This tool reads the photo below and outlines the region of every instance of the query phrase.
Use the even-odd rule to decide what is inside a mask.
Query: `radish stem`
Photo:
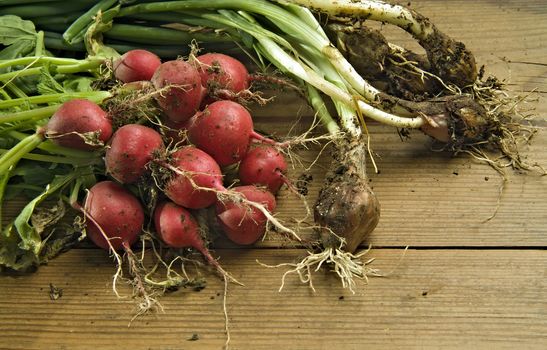
[[[3,176],[10,169],[12,165],[16,164],[23,156],[35,148],[39,144],[43,141],[43,135],[39,134],[35,134],[28,136],[15,145],[15,146],[0,156],[0,176]]]
[[[86,29],[92,21],[94,16],[98,11],[102,11],[106,10],[116,3],[116,0],[101,0],[87,11],[83,15],[78,17],[68,28],[63,35],[63,37],[69,44],[73,44],[73,39]]]
[[[67,164],[76,166],[80,166],[97,165],[101,164],[102,160],[98,157],[94,159],[68,158],[70,157],[48,155],[44,154],[27,153],[20,158],[36,161],[52,163],[61,164]],[[0,149],[0,156],[6,153],[10,150],[4,149]]]
[[[56,104],[45,107],[37,108],[31,110],[13,113],[6,115],[0,115],[0,124],[36,121],[49,117],[55,113],[61,106],[61,104]],[[74,93],[91,101],[99,103],[113,95],[109,92],[105,91],[98,91],[94,92],[76,93]],[[62,99],[62,94],[51,94],[54,96],[46,97],[50,95],[45,95],[34,97],[29,97],[30,101],[35,100],[42,100],[49,102],[60,102]],[[16,99],[8,101],[3,101],[9,106],[13,103],[12,101],[17,101],[16,103],[20,104],[25,103],[24,99]],[[64,96],[71,96],[69,94]],[[51,100],[47,99],[51,98]]]
[[[109,92],[105,91],[90,91],[88,92],[74,92],[66,93],[48,94],[32,96],[0,101],[0,109],[5,109],[22,105],[27,104],[34,104],[57,103],[65,101],[72,99],[83,98],[93,100],[103,100],[113,95]],[[0,121],[5,122],[2,118]]]

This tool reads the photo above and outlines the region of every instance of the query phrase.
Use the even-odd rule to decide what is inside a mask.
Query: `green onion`
[[[72,44],[75,37],[81,36],[82,34],[89,26],[97,12],[106,10],[107,9],[117,2],[117,0],[102,0],[100,1],[72,23],[66,31],[64,32],[63,37],[67,43]]]

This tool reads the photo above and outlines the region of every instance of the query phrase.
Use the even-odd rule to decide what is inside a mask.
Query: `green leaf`
[[[5,198],[5,191],[6,193],[7,184],[10,178],[10,173],[8,172],[1,176],[0,177],[0,228],[2,227],[3,221],[3,214],[2,209],[3,211],[3,205]]]
[[[26,170],[24,174],[22,174],[23,179],[23,183],[27,184],[31,184],[39,186],[49,184],[52,180],[55,175],[45,169],[37,164],[32,163],[24,170]]]
[[[26,20],[24,20],[17,16],[13,15],[5,15],[0,17],[0,44],[7,46],[11,45],[22,40],[36,40],[36,36],[37,34],[33,22]]]
[[[24,56],[32,52],[35,47],[37,39],[37,34],[34,25],[31,21],[21,19],[20,17],[12,15],[0,16],[0,45],[4,45],[5,47],[0,53],[0,59],[5,60],[11,59]]]
[[[66,206],[62,200],[58,200],[57,203],[47,206],[42,206],[37,208],[31,216],[31,223],[35,230],[42,236],[46,229],[57,223],[65,216],[66,212]]]
[[[94,91],[91,85],[95,82],[95,78],[87,77],[81,77],[73,76],[63,81],[63,87],[66,92],[85,92]]]
[[[12,172],[12,176],[19,176],[22,178],[22,182],[28,185],[44,186],[47,184],[51,183],[56,175],[60,175],[64,173],[69,173],[71,169],[66,167],[52,167],[49,163],[45,163],[41,164],[33,161],[21,161],[18,165],[16,169]]]
[[[18,216],[0,232],[0,267],[5,267],[19,271],[27,270],[47,261],[77,243],[82,238],[75,230],[68,227],[62,228],[52,227],[65,215],[64,204],[60,201],[52,207],[46,208],[38,207],[44,200],[59,192],[67,185],[82,176],[86,176],[89,169],[77,169],[66,175],[57,175],[44,191],[26,205]],[[44,239],[46,228],[51,230]]]
[[[30,161],[22,160],[14,170],[10,173],[11,179],[5,191],[5,200],[10,200],[22,194],[29,198],[33,198],[40,195],[46,185],[54,180],[55,176],[57,176],[70,173],[74,169],[68,165],[41,163]],[[29,189],[30,186],[34,186],[38,189]]]
[[[16,145],[19,141],[17,139],[10,137],[1,137],[0,140],[0,148],[5,149],[9,149]]]
[[[43,248],[38,259],[40,263],[47,263],[51,259],[57,256],[61,253],[73,247],[85,237],[84,235],[77,231],[75,227],[67,225],[58,225],[52,229],[50,234],[45,240],[43,244]]]
[[[36,87],[38,83],[39,79],[39,75],[30,75],[32,76],[19,77],[15,78],[12,82],[28,96],[34,95],[38,92]]]
[[[42,247],[42,242],[40,233],[33,227],[30,221],[33,214],[37,207],[41,202],[76,178],[77,173],[73,173],[62,176],[57,175],[41,194],[28,203],[14,221],[14,225],[21,240],[18,246],[23,250],[27,250],[33,252],[36,256],[39,254]]]
[[[61,84],[59,84],[51,74],[48,66],[43,66],[41,72],[37,86],[38,93],[43,95],[46,94],[64,93],[66,91]]]
[[[18,236],[14,229],[13,222],[0,233],[0,266],[6,267],[18,271],[25,271],[38,264],[38,257],[30,251],[25,251],[18,246],[19,241]]]
[[[33,51],[35,46],[35,41],[29,40],[24,39],[14,43],[0,51],[0,60],[8,60],[13,59],[18,57],[22,57],[27,55]],[[3,69],[0,71],[4,72],[8,69]]]

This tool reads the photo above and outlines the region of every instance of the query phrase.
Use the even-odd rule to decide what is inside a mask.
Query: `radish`
[[[122,248],[127,249],[136,241],[142,229],[144,221],[144,213],[142,205],[136,197],[130,192],[117,183],[110,181],[103,181],[95,184],[89,191],[86,198],[83,210],[85,214],[91,220],[87,223],[86,232],[88,238],[100,248],[118,250]]]
[[[188,131],[189,141],[197,147],[208,153],[222,167],[234,164],[241,160],[243,156],[247,153],[251,139],[255,139],[268,142],[267,139],[257,133],[253,129],[253,122],[250,114],[241,104],[231,101],[223,100],[212,103],[203,111],[197,113],[192,119]]]
[[[93,102],[85,99],[74,99],[64,103],[52,116],[45,127],[45,136],[50,139],[55,143],[62,146],[82,150],[93,150],[103,146],[110,138],[112,134],[112,123],[107,114],[100,106]]]
[[[174,248],[194,248],[202,254],[211,265],[218,267],[218,262],[212,256],[206,246],[206,242],[202,236],[198,222],[188,210],[171,202],[162,202],[156,208],[154,212],[154,222],[156,231],[160,239],[168,246]]]
[[[213,190],[223,191],[225,190],[222,184],[222,174],[219,165],[205,152],[193,146],[185,146],[171,155],[171,161],[168,168],[175,171],[172,177],[167,183],[164,190],[165,194],[175,203],[184,207],[194,209],[198,209],[207,207],[213,204],[216,200],[216,194]],[[199,186],[204,189],[198,189]]]
[[[218,200],[216,207],[217,218],[227,237],[236,244],[245,245],[249,245],[254,243],[263,236],[265,232],[267,220],[266,216],[261,212],[255,208],[251,208],[244,204],[235,202],[234,200],[229,199],[223,202]],[[273,194],[265,189],[252,185],[242,186],[233,188],[233,191],[242,194],[247,200],[264,205],[267,210],[271,213],[275,210],[276,204],[275,198]]]
[[[252,217],[261,219],[265,228],[266,222],[270,222],[278,231],[291,235],[294,239],[301,241],[296,232],[285,226],[271,214],[275,206],[275,199],[272,194],[263,189],[259,189],[254,186],[243,186],[242,188],[253,188],[257,190],[246,190],[226,189],[222,183],[222,174],[220,168],[213,158],[203,151],[193,146],[185,146],[172,154],[169,161],[156,160],[157,164],[173,173],[165,183],[164,192],[167,197],[180,206],[191,209],[202,209],[210,206],[217,201],[237,203],[253,213]],[[251,193],[248,199],[246,197],[247,193]],[[233,222],[228,222],[233,227]],[[253,230],[253,225],[248,226]]]
[[[161,64],[157,69],[151,79],[154,86],[157,90],[165,89],[167,90],[156,95],[155,98],[160,107],[168,118],[175,122],[183,122],[187,120],[195,114],[199,108],[204,97],[205,91],[201,83],[201,79],[199,73],[195,67],[184,61],[180,60],[173,60]]]
[[[285,176],[287,169],[287,164],[283,155],[275,147],[268,145],[259,145],[249,151],[240,163],[238,172],[240,181],[244,185],[248,185],[252,184],[267,187],[269,191],[275,194],[283,184],[288,182]]]
[[[202,235],[198,222],[188,210],[171,202],[162,202],[156,208],[154,212],[154,223],[156,232],[161,240],[168,246],[174,248],[192,248],[200,252],[208,263],[212,266],[222,275],[226,282],[230,280],[238,284],[241,284],[223,269],[215,258],[211,254],[206,245],[206,241]]]
[[[139,298],[138,309],[138,316],[158,306],[158,302],[154,296],[153,286],[147,284],[147,271],[141,258],[134,254],[131,247],[137,240],[142,230],[145,217],[143,208],[139,200],[129,191],[120,185],[112,181],[103,181],[97,183],[89,190],[83,208],[75,201],[71,203],[73,207],[83,213],[88,221],[86,229],[87,237],[98,246],[106,250],[110,250],[117,263],[117,270],[113,277],[112,287],[115,294],[119,297],[117,286],[119,280],[123,275],[122,265],[127,261],[127,269],[131,278],[127,280],[133,288],[133,296]],[[124,259],[117,250],[123,250],[125,254]]]
[[[199,231],[199,226],[196,220],[188,210],[171,202],[163,202],[158,205],[154,212],[154,220],[156,231],[159,237],[167,246],[175,248],[194,248],[201,252],[205,249],[205,245]]]
[[[208,103],[218,99],[228,99],[249,88],[250,80],[248,70],[239,60],[227,55],[219,53],[208,53],[195,57],[199,63],[199,72],[201,77],[202,85],[207,88]]]
[[[127,52],[113,62],[113,71],[116,78],[125,83],[150,80],[154,73],[161,63],[161,59],[153,53],[146,50],[136,49]]]
[[[105,155],[105,162],[107,171],[113,178],[122,183],[134,183],[145,173],[147,164],[153,159],[154,155],[162,150],[164,146],[161,135],[155,130],[145,126],[137,124],[127,124],[118,129],[114,134],[111,139]]]

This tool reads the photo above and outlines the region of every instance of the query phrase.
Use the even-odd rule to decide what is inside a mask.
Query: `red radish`
[[[125,83],[144,80],[150,80],[154,73],[161,63],[161,59],[153,53],[146,50],[136,49],[127,52],[113,62],[113,71],[116,78]]]
[[[137,198],[130,192],[117,183],[110,181],[103,181],[95,184],[89,191],[85,201],[84,212],[93,219],[88,221],[86,230],[87,236],[98,246],[107,250],[110,248],[109,243],[115,251],[122,248],[127,249],[136,241],[144,223],[144,212],[141,204]],[[103,232],[109,238],[108,242],[104,236]]]
[[[233,189],[226,189],[222,183],[222,174],[220,168],[213,158],[203,151],[193,146],[186,146],[172,154],[170,161],[155,161],[160,165],[173,173],[163,186],[165,195],[178,205],[191,209],[199,209],[208,207],[217,201],[227,203],[216,207],[220,222],[224,222],[227,231],[233,232],[234,242],[249,242],[264,233],[265,226],[268,221],[280,231],[294,236],[297,240],[301,240],[294,231],[286,227],[270,214],[275,208],[275,197],[265,189],[261,189],[255,186],[243,186]],[[240,231],[237,230],[240,223],[242,224]],[[246,221],[240,221],[250,218],[250,222]],[[249,233],[241,233],[245,229]],[[242,234],[244,238],[238,237]]]
[[[146,171],[146,166],[153,158],[155,153],[163,149],[164,145],[161,135],[153,129],[139,124],[127,124],[118,129],[114,134],[111,139],[105,155],[105,161],[107,172],[115,179],[122,183],[132,183],[137,181]]]
[[[156,208],[154,214],[154,222],[156,231],[158,235],[167,246],[175,248],[193,248],[200,252],[205,258],[208,263],[215,267],[224,278],[229,279],[239,284],[240,283],[228,274],[213,257],[207,248],[206,243],[200,232],[200,228],[196,220],[188,210],[171,202],[162,202]]]
[[[238,171],[241,184],[248,185],[252,184],[267,187],[271,192],[275,194],[283,184],[287,182],[285,175],[287,168],[287,164],[283,155],[275,147],[268,145],[259,145],[248,152],[245,157],[241,160]]]
[[[93,102],[85,99],[74,99],[64,103],[53,115],[48,122],[45,128],[45,136],[50,139],[55,143],[62,146],[82,150],[94,150],[104,145],[110,138],[112,134],[112,123],[107,114],[100,106]]]
[[[247,68],[239,60],[227,55],[219,53],[207,53],[196,58],[199,62],[199,70],[203,87],[207,87],[208,96],[214,99],[218,94],[222,95],[223,90],[227,92],[236,93],[248,89],[250,84],[249,74]]]
[[[166,185],[164,192],[173,202],[184,207],[192,209],[198,209],[207,207],[213,204],[216,200],[216,192],[195,188],[200,187],[220,191],[224,191],[222,183],[222,174],[219,165],[205,152],[193,146],[185,146],[172,154],[171,167],[176,169],[176,172]]]
[[[247,245],[255,243],[265,232],[267,220],[266,216],[256,208],[252,208],[245,204],[233,202],[231,199],[223,202],[218,201],[216,205],[216,213],[220,224],[228,238],[236,244]],[[273,194],[265,189],[251,185],[247,186],[241,186],[233,188],[233,191],[242,194],[247,200],[264,205],[267,210],[271,213],[275,210],[276,204],[275,198]]]
[[[175,122],[183,122],[187,120],[195,114],[199,108],[204,97],[205,91],[201,83],[201,79],[197,69],[185,61],[179,60],[173,60],[161,64],[155,72],[151,80],[157,90],[164,88],[168,90],[157,94],[155,98],[160,107],[168,118]]]
[[[203,111],[197,113],[192,119],[188,131],[188,136],[191,143],[203,150],[213,157],[221,167],[237,163],[246,154],[252,138],[262,140],[266,139],[254,131],[252,118],[249,112],[241,105],[235,102],[226,100],[213,102]]]
[[[199,226],[196,220],[188,210],[171,202],[163,202],[158,205],[154,212],[154,220],[156,231],[159,237],[164,243],[170,247],[177,248],[185,248],[189,247],[194,248],[201,252],[205,249],[205,245],[201,236]]]
[[[90,240],[98,246],[111,252],[117,263],[117,270],[113,277],[112,289],[119,296],[117,289],[118,280],[122,277],[122,266],[126,261],[128,269],[128,274],[132,277],[128,281],[133,287],[133,296],[141,299],[138,305],[140,314],[154,308],[157,304],[157,300],[153,296],[153,291],[146,282],[147,270],[144,266],[141,259],[134,254],[131,247],[137,240],[143,226],[145,217],[143,208],[139,200],[129,191],[120,185],[112,181],[103,181],[97,183],[89,190],[83,207],[76,202],[71,203],[73,207],[83,213],[87,221],[86,233]],[[125,254],[123,260],[118,250],[123,250]]]

